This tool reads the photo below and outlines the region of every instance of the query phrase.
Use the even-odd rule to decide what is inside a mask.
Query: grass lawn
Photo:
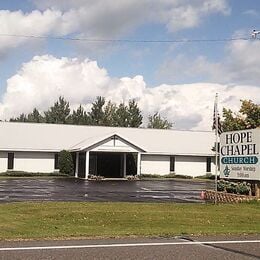
[[[57,202],[31,203],[16,203],[0,204],[0,239],[36,239],[84,237],[115,237],[138,236],[159,236],[217,234],[260,234],[260,203],[255,202],[249,203],[219,205],[205,204],[185,204],[163,203],[127,203]]]

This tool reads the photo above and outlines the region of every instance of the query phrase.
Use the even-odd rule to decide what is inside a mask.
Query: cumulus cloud
[[[246,41],[235,41],[228,44],[225,49],[225,58],[220,62],[213,62],[203,55],[192,59],[186,55],[182,54],[178,54],[175,58],[166,60],[160,67],[157,73],[160,78],[167,78],[173,81],[180,81],[187,80],[186,81],[202,78],[207,81],[228,84],[226,83],[255,85],[259,85],[260,77],[260,41],[256,40],[250,40]]]
[[[67,34],[72,31],[76,27],[73,21],[68,22],[69,14],[62,14],[61,11],[48,9],[42,12],[36,10],[29,13],[25,13],[21,11],[16,11],[12,12],[7,10],[0,10],[0,25],[1,23],[0,32],[1,36],[0,43],[0,54],[5,54],[7,50],[17,47],[22,44],[28,41],[29,38],[25,37],[13,37],[16,35],[20,35],[24,36],[31,35],[48,35],[63,36]]]
[[[229,14],[229,8],[226,0],[199,0],[195,1],[189,0],[185,0],[181,1],[177,0],[127,0],[114,2],[109,0],[95,0],[85,1],[79,0],[75,1],[69,0],[63,1],[45,0],[47,1],[34,0],[33,2],[38,9],[29,13],[25,13],[21,11],[14,11],[0,10],[0,34],[39,35],[45,35],[64,36],[74,34],[84,37],[95,38],[110,38],[119,37],[125,35],[139,26],[150,22],[164,24],[170,33],[183,29],[198,26],[203,18],[213,13]],[[17,47],[29,39],[25,38],[1,37],[0,46],[0,52],[5,52],[8,48]]]
[[[255,102],[260,103],[260,88],[254,86],[205,83],[200,83],[177,85],[167,85],[163,84],[153,88],[149,88],[146,84],[142,76],[138,75],[132,78],[127,77],[121,78],[111,78],[105,69],[98,66],[96,62],[88,59],[84,60],[65,58],[58,58],[49,55],[35,56],[30,62],[23,64],[22,68],[13,76],[7,80],[7,89],[0,104],[0,119],[6,119],[18,115],[23,112],[28,113],[35,107],[42,111],[46,110],[61,94],[70,102],[73,107],[83,104],[88,108],[98,94],[115,102],[126,102],[130,99],[136,99],[145,116],[158,111],[165,116],[171,121],[175,123],[175,128],[180,129],[199,129],[210,130],[212,119],[212,110],[215,93],[218,92],[220,97],[220,110],[223,106],[236,110],[240,107],[240,99],[251,99]]]

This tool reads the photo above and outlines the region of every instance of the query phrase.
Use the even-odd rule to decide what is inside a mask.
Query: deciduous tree
[[[154,115],[150,115],[148,118],[149,122],[147,127],[149,128],[164,129],[168,129],[172,128],[172,125],[174,125],[165,118],[161,117],[161,116],[157,111]]]
[[[238,113],[234,112],[230,109],[224,108],[223,111],[223,116],[224,120],[222,122],[223,131],[230,131],[237,130],[250,129],[260,127],[260,105],[254,103],[250,100],[241,100],[241,107]]]

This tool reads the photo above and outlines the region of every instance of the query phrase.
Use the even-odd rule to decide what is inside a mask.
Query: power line
[[[28,35],[8,34],[0,34],[0,37],[14,37],[21,38],[42,39],[56,40],[73,41],[79,41],[92,42],[96,42],[127,43],[193,43],[214,42],[222,42],[243,41],[249,41],[253,39],[249,37],[224,38],[208,39],[170,39],[166,40],[136,39],[109,39],[89,38],[67,37],[46,36],[36,35]],[[260,40],[259,38],[256,38],[252,40]]]

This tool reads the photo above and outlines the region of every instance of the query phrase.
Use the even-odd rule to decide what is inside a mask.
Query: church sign
[[[223,178],[233,179],[250,180],[260,180],[260,158],[259,154],[260,150],[260,128],[255,129],[245,130],[238,131],[228,132],[222,133],[220,137],[220,177]]]

